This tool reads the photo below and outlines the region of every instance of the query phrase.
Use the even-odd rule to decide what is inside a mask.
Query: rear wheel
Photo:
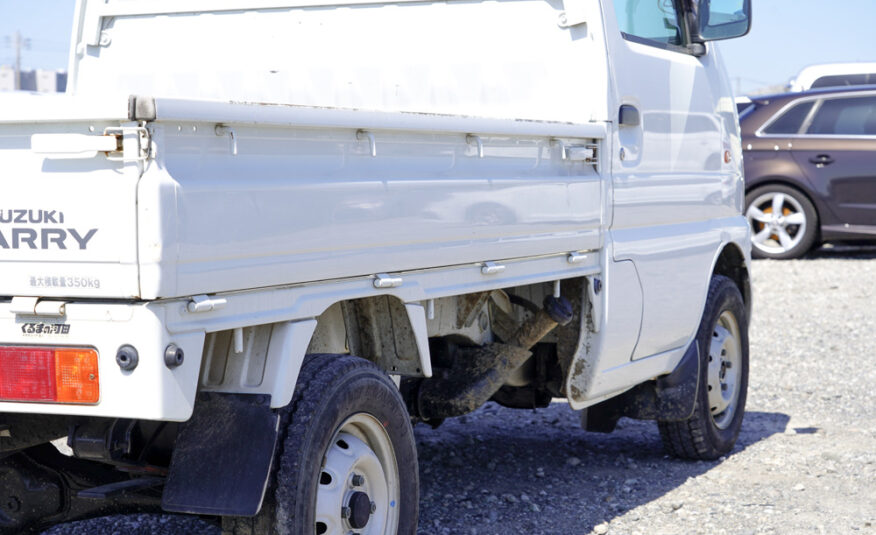
[[[806,253],[814,244],[817,236],[818,216],[813,204],[798,190],[783,185],[768,185],[755,189],[746,195],[746,216],[752,228],[752,255],[761,258],[786,259],[799,257]]]
[[[357,357],[332,355],[308,355],[302,367],[292,404],[288,408],[286,433],[278,454],[276,472],[261,511],[255,518],[227,518],[223,520],[223,533],[238,535],[274,534],[317,535],[376,535],[415,534],[418,514],[418,470],[414,438],[406,408],[396,387],[391,380],[371,363]]]
[[[701,358],[699,381],[693,415],[688,420],[660,422],[658,424],[665,448],[673,455],[684,458],[709,460],[716,459],[732,450],[738,437],[743,418],[748,384],[748,348],[747,315],[740,291],[732,280],[723,276],[714,276],[711,281],[706,305],[697,336]]]

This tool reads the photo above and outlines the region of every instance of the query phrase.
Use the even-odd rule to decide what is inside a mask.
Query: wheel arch
[[[743,301],[749,316],[751,315],[752,295],[749,268],[746,256],[740,246],[734,242],[726,243],[716,258],[712,272],[712,276],[717,275],[722,275],[731,279],[737,286],[743,298]]]
[[[199,389],[203,391],[248,394],[270,394],[272,408],[282,408],[291,401],[305,355],[316,353],[333,354],[351,354],[372,362],[388,374],[430,377],[432,372],[429,350],[425,307],[418,303],[407,303],[395,295],[386,294],[326,302],[318,307],[315,315],[299,319],[252,325],[207,333],[203,353],[204,363],[199,379]]]
[[[290,348],[275,357],[288,362],[288,367],[293,368],[282,383],[276,384],[273,394],[277,401],[272,402],[273,407],[283,406],[289,402],[297,383],[299,369],[307,354],[347,354],[359,357],[371,362],[388,374],[431,377],[432,373],[428,341],[425,307],[418,303],[406,303],[396,296],[388,294],[336,301],[301,329],[287,328],[274,332],[280,336],[277,345]],[[291,322],[291,326],[306,322]],[[308,341],[304,347],[302,341]]]
[[[373,362],[385,372],[419,376],[431,376],[431,369],[426,322],[425,307],[418,303],[406,303],[392,295],[378,295],[336,302],[317,318],[317,324],[306,353],[349,353]]]

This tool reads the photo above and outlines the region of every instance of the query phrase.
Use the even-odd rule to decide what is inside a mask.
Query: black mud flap
[[[270,408],[269,396],[210,393],[201,393],[198,397],[192,418],[182,426],[175,445],[162,498],[162,507],[165,511],[187,513],[217,515],[253,516],[259,511],[266,489],[278,438],[279,414]]]
[[[671,374],[659,377],[648,385],[653,389],[656,400],[654,412],[641,416],[631,415],[630,417],[645,419],[654,419],[664,421],[679,421],[689,419],[693,414],[698,390],[701,361],[698,341],[694,340],[688,348],[679,364]]]
[[[602,432],[612,432],[621,416],[637,419],[669,421],[679,421],[689,419],[693,413],[697,395],[701,362],[699,345],[695,339],[688,348],[675,370],[671,373],[643,383],[616,397],[602,402],[587,409],[582,414],[582,425],[587,431]]]

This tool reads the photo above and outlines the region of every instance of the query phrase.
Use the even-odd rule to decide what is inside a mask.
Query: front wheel
[[[706,305],[696,339],[701,355],[698,390],[693,414],[688,420],[657,422],[665,448],[672,454],[683,458],[713,460],[731,451],[738,437],[743,419],[748,383],[749,356],[747,315],[741,294],[735,283],[727,277],[716,275],[711,279]]]
[[[370,362],[355,357],[339,355],[308,355],[303,363],[293,400],[288,408],[286,433],[277,456],[277,467],[260,513],[254,518],[224,518],[223,533],[236,535],[348,535],[406,535],[415,533],[418,519],[418,469],[414,437],[405,405],[394,383]]]

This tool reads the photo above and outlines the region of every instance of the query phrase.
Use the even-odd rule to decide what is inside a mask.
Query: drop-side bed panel
[[[373,129],[355,128],[356,112],[324,110],[325,124],[337,124],[330,128],[245,120],[241,107],[255,114],[265,108],[254,105],[227,105],[226,111],[176,121],[161,113],[169,106],[157,99],[158,120],[152,126],[159,150],[157,165],[149,167],[140,184],[140,237],[143,298],[181,296],[296,283],[600,248],[604,185],[594,162],[570,157],[575,147],[598,146],[599,137],[572,137],[567,134],[602,136],[605,127],[556,125],[553,130],[565,137],[552,137],[550,125],[536,124],[529,130],[504,121],[506,132],[473,134],[457,131],[428,131],[431,120],[425,116],[416,121],[379,124]],[[336,117],[344,112],[352,117],[346,125]],[[280,115],[292,113],[289,108],[273,107]],[[234,117],[234,122],[219,122],[220,117]],[[476,120],[466,124],[476,131]]]

